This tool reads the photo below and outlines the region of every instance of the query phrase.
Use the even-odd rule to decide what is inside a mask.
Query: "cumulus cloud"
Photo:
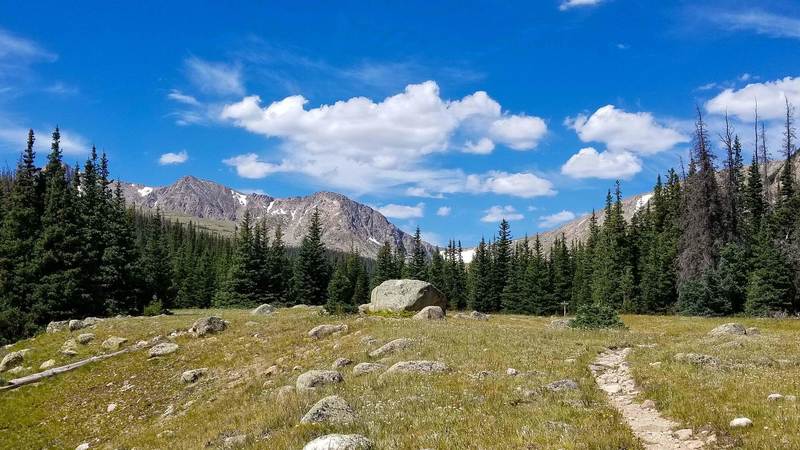
[[[785,102],[787,98],[792,104],[800,104],[800,77],[787,77],[778,80],[759,83],[751,83],[740,89],[727,88],[704,104],[705,108],[709,113],[718,114],[723,114],[727,111],[729,115],[735,116],[744,121],[752,122],[754,117],[754,110],[757,100],[759,117],[765,120],[780,119],[785,113]]]
[[[539,218],[539,227],[544,228],[551,228],[561,224],[575,219],[576,214],[570,211],[566,210],[561,211],[550,215],[543,216]]]
[[[635,155],[624,151],[620,152],[608,151],[599,152],[595,149],[591,147],[586,147],[570,157],[568,161],[562,166],[561,171],[564,174],[576,178],[624,179],[632,176],[641,171],[641,162]]]
[[[486,210],[484,215],[481,219],[482,222],[498,222],[505,218],[508,221],[514,221],[523,219],[524,215],[516,211],[514,207],[510,205],[503,206],[495,205]]]
[[[445,217],[450,215],[452,210],[452,208],[447,206],[442,206],[437,209],[436,214],[438,216]]]
[[[494,150],[495,146],[494,142],[490,139],[484,137],[476,142],[469,140],[465,143],[464,152],[468,153],[481,154],[490,154]]]
[[[159,159],[159,165],[175,165],[185,163],[188,159],[188,154],[186,150],[183,150],[177,153],[173,152],[168,152],[161,155]]]
[[[394,204],[389,204],[376,208],[379,212],[388,218],[401,219],[422,218],[424,215],[424,203],[419,203],[413,206]]]
[[[582,142],[600,142],[605,144],[610,151],[626,151],[644,154],[654,154],[671,148],[680,143],[688,142],[689,138],[676,130],[657,122],[651,113],[647,112],[629,113],[610,104],[597,109],[591,116],[580,114],[574,118],[567,117],[564,124],[575,130]]]
[[[244,88],[242,77],[241,67],[218,62],[214,62],[206,61],[196,57],[189,57],[185,62],[187,76],[192,83],[199,89],[205,93],[219,95],[244,95]]]
[[[425,163],[428,156],[459,148],[487,153],[496,141],[518,150],[534,148],[547,130],[543,120],[536,117],[504,114],[498,103],[481,90],[457,100],[445,100],[440,97],[438,85],[431,80],[423,83],[408,85],[404,91],[378,102],[360,96],[313,108],[306,108],[308,100],[299,95],[287,97],[263,107],[259,96],[248,96],[223,108],[219,117],[251,132],[280,140],[283,157],[279,163],[267,163],[274,169],[299,172],[328,184],[358,192],[364,192],[401,186],[420,196],[434,196],[442,193],[511,191],[531,196],[533,191],[550,193],[551,187],[547,181],[530,174],[519,174],[528,185],[519,190],[497,185],[495,181],[487,179],[491,174],[472,180],[458,169],[430,169]],[[241,155],[226,161],[252,163],[258,159],[251,155]],[[457,138],[466,140],[469,144],[452,142]],[[272,170],[261,170],[264,176]],[[536,180],[537,186],[529,185]]]
[[[565,0],[561,2],[559,8],[562,12],[573,8],[580,7],[594,6],[599,4],[604,0]]]
[[[274,164],[264,162],[259,160],[256,154],[251,153],[236,156],[228,159],[222,160],[224,164],[234,167],[238,175],[244,178],[253,179],[259,179],[276,172],[280,170],[280,167]]]
[[[471,175],[467,177],[466,184],[467,191],[475,193],[490,193],[527,198],[542,196],[551,196],[557,194],[551,182],[532,173],[510,173],[499,171],[491,171],[484,175]]]

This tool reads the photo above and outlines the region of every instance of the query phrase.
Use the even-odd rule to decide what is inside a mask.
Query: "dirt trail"
[[[662,416],[655,408],[647,408],[634,400],[639,392],[630,372],[629,366],[626,359],[632,348],[610,349],[599,355],[590,368],[600,388],[607,393],[611,403],[623,416],[627,424],[638,438],[642,441],[646,449],[698,449],[715,439],[713,434],[705,434],[701,436],[695,436],[690,429],[678,429],[679,424]]]

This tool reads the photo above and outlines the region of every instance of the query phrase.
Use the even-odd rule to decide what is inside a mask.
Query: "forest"
[[[111,181],[107,156],[92,149],[83,166],[65,164],[58,129],[54,130],[45,168],[37,168],[33,130],[15,169],[2,172],[0,182],[0,343],[5,344],[36,333],[51,321],[90,316],[161,314],[175,308],[252,307],[262,303],[325,305],[330,313],[350,313],[369,300],[370,289],[386,280],[403,277],[430,281],[446,294],[452,309],[544,315],[573,312],[587,305],[599,305],[626,313],[651,314],[784,316],[797,312],[800,282],[800,198],[792,163],[796,149],[793,107],[787,102],[777,191],[771,191],[767,167],[771,163],[763,125],[756,120],[755,145],[749,166],[744,164],[740,138],[727,122],[718,139],[713,139],[698,110],[688,167],[657,176],[651,199],[627,221],[623,216],[621,182],[607,192],[604,211],[592,213],[589,235],[584,240],[569,242],[563,236],[545,250],[537,237],[513,241],[508,221],[501,221],[497,234],[480,242],[469,265],[463,261],[461,242],[450,241],[445,249],[427,254],[418,228],[409,252],[386,241],[373,262],[353,252],[344,256],[326,250],[317,210],[299,249],[286,249],[279,228],[270,229],[246,212],[233,237],[210,233],[195,226],[165,220],[159,211],[145,211],[124,203],[118,182]],[[722,161],[718,168],[716,141]]]

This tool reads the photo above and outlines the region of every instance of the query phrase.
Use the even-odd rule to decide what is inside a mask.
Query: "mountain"
[[[291,247],[299,246],[306,232],[313,211],[318,207],[324,232],[323,240],[328,249],[346,252],[353,248],[363,256],[374,258],[383,242],[388,240],[393,246],[399,246],[410,252],[413,245],[413,238],[387,220],[380,212],[340,194],[331,192],[320,192],[304,197],[277,198],[267,195],[253,193],[247,194],[208,180],[202,180],[192,176],[185,176],[171,185],[162,187],[152,187],[134,183],[121,183],[126,202],[148,210],[159,209],[166,217],[184,222],[193,221],[205,229],[222,233],[233,233],[246,210],[250,210],[255,220],[264,220],[270,229],[281,226],[286,244]],[[433,245],[424,242],[427,252],[433,251]]]

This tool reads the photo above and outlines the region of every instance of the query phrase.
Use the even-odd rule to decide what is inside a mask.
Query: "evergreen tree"
[[[355,312],[357,306],[354,302],[355,285],[356,281],[353,277],[355,268],[358,264],[357,257],[351,250],[351,254],[347,256],[344,260],[337,264],[328,286],[328,294],[325,308],[329,313],[340,314]]]
[[[303,238],[296,262],[293,283],[295,302],[313,305],[324,305],[327,300],[327,287],[330,275],[328,262],[326,256],[326,251],[321,239],[322,235],[319,210],[315,209],[311,219],[307,233]]]
[[[406,268],[407,270],[407,278],[421,280],[425,280],[427,277],[427,271],[425,250],[422,243],[420,227],[417,227],[413,237],[413,241],[412,256],[410,262]]]
[[[470,265],[470,278],[471,284],[470,297],[468,301],[468,308],[482,312],[488,312],[493,311],[493,304],[491,300],[493,292],[493,273],[492,262],[489,250],[484,238],[476,248],[474,257]]]
[[[252,214],[248,208],[244,214],[238,230],[238,234],[236,242],[236,251],[226,279],[215,300],[216,306],[229,306],[254,307],[258,305],[261,299],[259,288],[264,288],[263,271],[265,265],[263,259],[263,249],[261,241],[261,226],[252,224]]]
[[[283,239],[282,229],[279,224],[275,230],[266,261],[266,270],[269,280],[267,290],[265,293],[265,301],[270,303],[287,304],[290,296],[290,285],[292,277],[292,270]]]
[[[172,267],[169,262],[169,252],[165,238],[161,213],[157,209],[156,212],[147,222],[141,259],[139,264],[143,281],[143,294],[146,302],[159,303],[165,311],[172,306],[173,296],[171,291],[172,281]]]
[[[539,235],[537,234],[535,238],[531,257],[526,270],[525,291],[525,303],[524,308],[527,313],[541,315],[548,314],[555,310],[548,287],[548,270]]]
[[[384,243],[379,250],[376,257],[376,263],[372,279],[373,288],[390,279],[396,278],[397,271],[391,245],[390,245],[389,241],[384,241]]]
[[[493,311],[498,311],[501,307],[501,297],[509,278],[511,271],[511,259],[512,255],[510,225],[504,217],[500,223],[496,241],[493,246],[493,263],[492,267],[493,271],[492,290],[489,307]]]
[[[114,196],[109,208],[104,229],[105,235],[104,240],[107,244],[101,258],[101,271],[99,275],[100,292],[105,294],[104,308],[108,314],[138,314],[142,312],[144,306],[141,301],[141,296],[139,292],[140,279],[136,262],[139,258],[134,237],[133,225],[130,217],[126,211],[120,185],[117,181],[115,187]]]
[[[749,315],[766,316],[778,313],[785,313],[792,310],[793,287],[791,280],[791,271],[788,263],[774,244],[766,231],[761,231],[754,252],[754,269],[750,273],[747,285],[745,310]]]

